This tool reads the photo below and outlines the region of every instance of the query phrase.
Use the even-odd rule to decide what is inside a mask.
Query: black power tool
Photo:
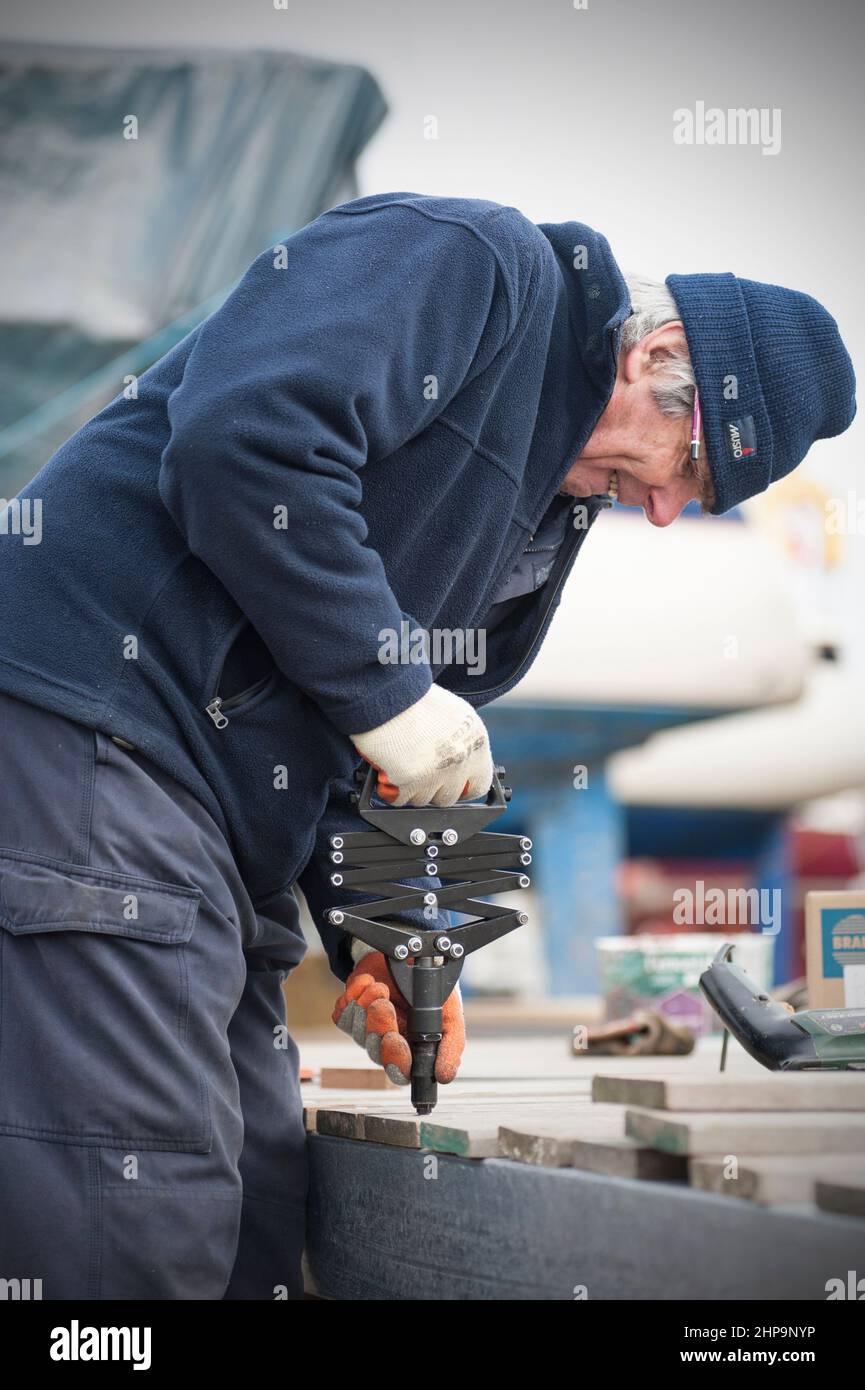
[[[530,885],[525,869],[531,862],[531,839],[515,835],[485,832],[485,827],[506,810],[511,793],[500,781],[506,769],[497,766],[486,800],[444,807],[372,806],[376,771],[372,767],[355,773],[363,788],[356,796],[357,812],[377,830],[348,832],[330,837],[333,886],[375,892],[384,896],[350,909],[344,906],[329,909],[329,921],[385,955],[393,978],[408,1005],[406,1036],[412,1053],[411,1100],[418,1114],[430,1114],[437,1101],[435,1061],[442,1034],[442,1009],[458,980],[467,955],[529,921],[526,914],[477,900],[469,894],[493,895]],[[412,908],[420,908],[431,925],[421,928],[386,919]],[[473,916],[474,920],[448,928],[436,921],[440,907]],[[393,879],[426,877],[449,881],[435,890],[409,887]]]
[[[865,1008],[836,1008],[794,1012],[762,991],[732,959],[733,945],[726,942],[699,981],[701,989],[725,1026],[721,1065],[724,1070],[728,1037],[731,1032],[750,1055],[767,1068],[782,1071],[825,1069],[865,1069]]]

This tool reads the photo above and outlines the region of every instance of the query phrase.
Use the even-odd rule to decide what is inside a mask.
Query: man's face
[[[673,522],[690,500],[699,500],[707,509],[711,502],[711,477],[705,457],[705,442],[702,435],[699,461],[690,460],[691,415],[674,417],[662,414],[651,389],[666,352],[675,345],[686,345],[681,324],[669,324],[651,334],[621,357],[612,397],[593,434],[561,484],[560,491],[577,498],[609,491],[611,474],[616,473],[619,504],[642,507],[650,523],[663,528]]]

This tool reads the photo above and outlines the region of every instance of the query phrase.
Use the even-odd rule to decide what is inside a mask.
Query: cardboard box
[[[844,891],[812,891],[805,895],[806,928],[806,964],[809,1008],[865,1007],[865,889]]]

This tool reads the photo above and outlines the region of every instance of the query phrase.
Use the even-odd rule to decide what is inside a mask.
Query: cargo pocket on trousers
[[[2,850],[0,854],[0,1132],[69,1143],[207,1152],[211,1146],[211,1120],[206,1084],[189,1039],[189,986],[185,948],[195,926],[200,896],[198,890]]]

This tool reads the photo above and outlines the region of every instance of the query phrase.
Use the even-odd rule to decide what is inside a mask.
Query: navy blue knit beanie
[[[815,440],[840,434],[849,427],[856,411],[854,371],[833,317],[815,300],[802,292],[722,274],[669,275],[665,281],[675,299],[683,324],[700,396],[707,456],[717,493],[713,513],[720,514],[786,475],[802,460]]]

